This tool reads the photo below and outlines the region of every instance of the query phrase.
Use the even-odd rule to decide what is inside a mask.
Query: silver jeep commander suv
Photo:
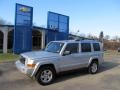
[[[89,73],[94,74],[98,72],[99,66],[104,60],[103,59],[103,49],[102,45],[99,41],[93,40],[67,40],[65,41],[53,41],[48,44],[44,51],[35,51],[31,52],[23,53],[22,52],[20,60],[16,61],[16,66],[21,72],[30,76],[31,77],[36,79],[39,83],[43,85],[47,85],[51,83],[55,78],[56,74],[58,74],[61,72],[66,71],[73,70],[81,68],[88,68]]]

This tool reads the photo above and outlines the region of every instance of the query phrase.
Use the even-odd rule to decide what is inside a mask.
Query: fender
[[[48,60],[47,62],[45,61],[39,62],[37,63],[31,76],[31,77],[35,77],[36,74],[40,67],[44,65],[50,64],[54,65],[56,72],[57,74],[59,71],[59,67],[58,69],[57,64],[55,64],[52,62]]]
[[[97,56],[93,56],[95,57],[91,57],[89,60],[88,67],[94,59],[98,59],[98,63],[99,61],[99,57]]]

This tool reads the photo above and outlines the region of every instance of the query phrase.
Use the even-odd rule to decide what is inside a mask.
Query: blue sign
[[[64,15],[52,12],[51,13],[49,10],[48,15],[47,28],[49,29],[56,30],[60,32],[68,33],[69,31],[69,16]]]
[[[49,11],[48,13],[47,26],[48,30],[47,34],[46,38],[47,36],[47,43],[51,41],[58,40],[64,40],[68,39],[69,29],[69,16],[64,15],[52,12]],[[52,34],[53,33],[55,34]]]
[[[33,8],[25,5],[17,4],[16,4],[15,19],[15,23],[14,36],[13,51],[15,53],[20,53],[24,52],[29,51],[32,49],[32,27],[33,13]]]

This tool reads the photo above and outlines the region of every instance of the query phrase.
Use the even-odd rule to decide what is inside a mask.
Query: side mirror
[[[66,56],[64,55],[69,55],[70,53],[70,51],[64,51],[63,55]]]

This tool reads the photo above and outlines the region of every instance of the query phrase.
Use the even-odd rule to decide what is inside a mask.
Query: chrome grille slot
[[[21,56],[20,61],[22,64],[25,64],[25,58]]]

